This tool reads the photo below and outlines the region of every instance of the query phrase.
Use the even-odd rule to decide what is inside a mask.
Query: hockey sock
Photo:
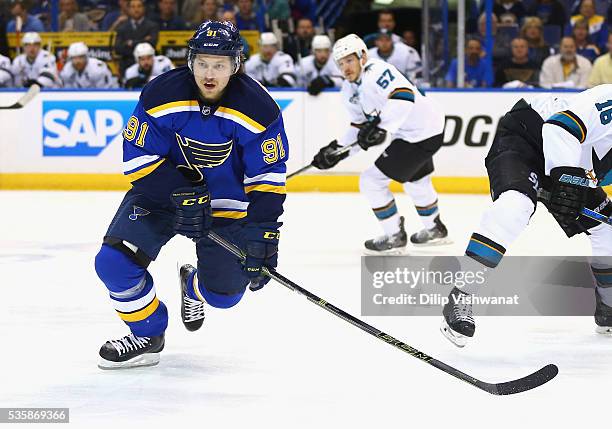
[[[429,205],[425,206],[415,206],[416,209],[422,221],[425,228],[430,229],[434,227],[435,225],[434,219],[439,215],[438,204],[437,199],[435,202]]]
[[[433,186],[431,179],[431,174],[415,181],[403,183],[403,190],[410,196],[421,219],[425,228],[430,229],[435,226],[434,219],[439,215],[438,206],[438,196]]]
[[[387,204],[378,208],[372,208],[375,215],[380,222],[383,229],[386,235],[392,235],[400,231],[399,225],[400,217],[394,200],[390,200],[392,201]]]

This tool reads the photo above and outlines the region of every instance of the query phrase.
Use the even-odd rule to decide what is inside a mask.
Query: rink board
[[[122,146],[121,132],[137,101],[139,93],[131,91],[75,91],[62,90],[43,92],[21,110],[5,110],[1,113],[2,135],[0,142],[0,189],[52,189],[117,190],[126,189],[130,186],[121,174]],[[446,115],[445,144],[435,157],[436,173],[435,183],[440,192],[487,193],[488,189],[484,159],[494,136],[496,125],[502,115],[520,98],[530,99],[542,92],[536,91],[468,91],[431,90],[428,94],[442,106]],[[274,98],[282,109],[289,143],[290,158],[287,164],[289,173],[309,163],[318,149],[344,133],[349,122],[338,91],[327,91],[316,98],[301,90],[272,91]],[[372,164],[384,146],[361,153],[342,162],[330,172],[309,171],[306,175],[289,180],[288,191],[357,191],[359,173]],[[11,105],[23,93],[11,91],[0,92],[0,105]],[[392,189],[400,191],[399,184],[394,184]]]

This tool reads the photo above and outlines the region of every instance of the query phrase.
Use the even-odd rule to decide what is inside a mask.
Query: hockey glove
[[[315,168],[322,170],[330,169],[336,165],[342,160],[349,156],[349,151],[339,154],[336,153],[344,147],[340,145],[334,140],[326,146],[320,149],[320,150],[315,156],[311,164]]]
[[[174,229],[175,233],[185,236],[192,239],[199,239],[205,237],[208,233],[212,224],[212,212],[210,200],[210,195],[205,185],[201,185],[196,187],[185,187],[176,189],[172,193],[171,198],[176,208],[175,214]]]
[[[334,87],[334,83],[330,77],[326,76],[318,76],[310,82],[307,88],[308,94],[315,96],[322,92],[324,88],[329,88]]]
[[[584,169],[576,167],[557,167],[552,169],[550,174],[551,182],[551,192],[547,207],[550,212],[564,229],[572,225],[577,225],[581,209],[586,205],[589,190],[590,179],[588,178]]]
[[[246,258],[244,264],[244,270],[250,281],[249,287],[253,292],[260,289],[269,282],[270,278],[264,275],[262,271],[262,267],[276,268],[277,264],[278,243],[280,234],[278,228],[283,224],[280,222],[264,222],[246,224],[245,231],[247,243],[246,250]]]
[[[383,143],[386,137],[386,131],[378,127],[380,120],[379,116],[374,118],[374,119],[363,124],[362,125],[359,131],[357,139],[359,145],[363,150],[367,150],[369,148]]]

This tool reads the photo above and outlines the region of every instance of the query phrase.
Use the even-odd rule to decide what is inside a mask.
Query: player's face
[[[378,38],[377,39],[375,43],[377,47],[382,54],[388,54],[392,51],[393,47],[393,43],[391,37],[383,36],[382,36]]]
[[[319,64],[323,64],[327,63],[328,60],[330,55],[330,50],[328,49],[315,49],[314,52],[315,59]]]
[[[138,58],[138,63],[140,68],[145,71],[147,72],[151,71],[153,66],[154,58],[151,54],[147,56],[142,56]]]
[[[205,100],[215,101],[219,99],[222,93],[226,87],[233,72],[233,67],[231,58],[226,56],[222,56],[198,54],[194,60],[193,67],[193,72],[196,83],[202,95]]]
[[[277,51],[278,50],[276,46],[277,45],[262,45],[260,49],[261,58],[265,61],[269,61],[274,55]]]
[[[71,59],[72,64],[75,69],[80,72],[84,69],[87,63],[87,56],[83,55],[81,56],[76,56]]]
[[[356,54],[352,54],[340,59],[338,62],[338,66],[344,77],[346,79],[351,82],[355,82],[359,79],[361,71],[361,61]]]
[[[25,44],[24,49],[25,54],[28,59],[32,60],[36,58],[41,48],[40,44],[35,43],[33,44]]]

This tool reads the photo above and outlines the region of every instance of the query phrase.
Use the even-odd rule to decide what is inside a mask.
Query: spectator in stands
[[[493,6],[493,13],[501,20],[502,15],[510,14],[513,15],[515,23],[519,24],[525,15],[526,15],[526,11],[524,6],[520,0],[497,0]],[[486,2],[482,2],[481,11],[484,11],[485,3]]]
[[[265,26],[264,17],[260,13],[256,13],[253,7],[253,0],[238,0],[238,12],[236,16],[237,28],[240,30],[255,30],[260,32],[264,32],[266,27]]]
[[[297,83],[297,79],[296,72],[292,58],[278,49],[278,41],[274,33],[269,32],[265,32],[261,34],[259,42],[260,48],[260,52],[251,56],[245,65],[246,73],[254,79],[258,80],[263,86],[280,87],[295,87]]]
[[[129,19],[129,0],[118,0],[119,8],[108,12],[105,16],[99,28],[103,31],[114,31],[123,23]]]
[[[572,31],[572,35],[576,43],[577,49],[577,54],[581,55],[587,59],[592,62],[600,55],[600,51],[598,47],[591,42],[589,35],[589,28],[587,20],[582,19],[575,23]]]
[[[535,0],[527,10],[527,16],[534,16],[539,18],[544,25],[556,25],[563,31],[567,23],[567,15],[563,4],[558,0]]]
[[[123,82],[125,87],[129,89],[140,88],[158,76],[174,68],[174,65],[168,57],[161,55],[155,55],[155,49],[147,42],[137,44],[133,52],[134,58],[136,62],[125,71]]]
[[[583,19],[587,20],[589,27],[589,34],[593,42],[602,50],[604,49],[607,41],[608,33],[607,25],[603,16],[596,13],[594,0],[582,0],[579,9],[579,14],[571,17],[570,22],[566,30],[567,35],[571,34],[571,29],[578,21]]]
[[[498,31],[498,19],[496,15],[492,13],[491,18],[491,31],[493,38],[493,54],[492,58],[494,66],[504,59],[510,57],[510,34],[506,32],[502,33]],[[488,55],[485,44],[486,38],[486,14],[482,13],[478,20],[478,35],[476,36],[481,42],[483,49],[483,54]]]
[[[13,86],[13,76],[11,68],[11,62],[9,58],[0,54],[0,88],[5,88]]]
[[[153,45],[157,44],[159,28],[157,24],[151,20],[145,17],[145,6],[143,0],[129,0],[129,19],[118,26],[115,42],[115,51],[120,57],[120,72],[123,73],[128,67],[134,63],[133,53],[135,46],[140,43],[147,42]]]
[[[560,54],[550,56],[543,62],[539,79],[541,88],[574,88],[585,89],[588,85],[588,80],[592,67],[590,61],[582,56],[576,54],[576,43],[572,37],[565,37],[561,40],[560,47]]]
[[[59,31],[66,32],[81,32],[92,31],[96,29],[94,25],[84,13],[80,13],[76,0],[59,0],[59,7],[60,12],[59,17]]]
[[[536,17],[527,17],[524,21],[522,28],[521,26],[520,37],[528,41],[529,59],[534,62],[539,66],[541,65],[544,60],[552,53],[544,38],[542,21]]]
[[[381,10],[378,15],[378,29],[380,30],[384,29],[389,31],[392,35],[392,39],[394,43],[402,42],[400,36],[394,33],[396,27],[396,23],[394,13],[389,10]]]
[[[404,44],[413,48],[418,51],[420,49],[418,45],[417,38],[415,32],[412,30],[405,30],[402,34],[402,40]]]
[[[221,18],[222,21],[227,21],[231,22],[236,28],[236,21],[235,14],[233,11],[227,10],[222,13]],[[240,37],[242,41],[243,47],[243,53],[245,58],[248,59],[250,55],[250,49],[249,44],[248,44],[246,39],[241,35]]]
[[[589,79],[589,87],[593,87],[602,84],[608,84],[612,83],[612,34],[609,33],[607,47],[609,51],[596,59],[593,65]]]
[[[529,59],[528,43],[526,39],[518,37],[511,41],[511,57],[501,63],[497,70],[495,82],[495,86],[512,87],[521,87],[534,86],[538,84],[538,74],[539,66],[533,61]]]
[[[288,35],[285,39],[283,45],[284,51],[292,57],[295,63],[299,58],[303,58],[310,55],[312,47],[311,45],[315,32],[313,24],[308,18],[302,18],[297,23],[295,34]]]
[[[186,1],[183,4],[182,13],[185,20],[190,23],[190,26],[195,29],[203,22],[210,20],[219,20],[219,8],[216,0],[197,0],[198,8],[192,12],[188,6],[190,3]]]
[[[35,32],[26,32],[21,39],[21,46],[24,52],[13,60],[12,67],[13,82],[16,87],[29,87],[34,84],[47,88],[57,88],[62,86],[57,71],[55,56],[41,47],[42,41],[40,35]]]
[[[36,17],[28,13],[29,8],[27,6],[24,0],[12,0],[11,5],[11,14],[14,18],[7,23],[7,32],[17,32],[16,23],[17,18],[19,18],[21,22],[21,28],[18,30],[23,33],[28,32],[44,32],[45,30],[43,23]]]
[[[158,0],[158,6],[159,14],[152,19],[158,24],[160,31],[183,31],[188,29],[188,26],[182,18],[176,14],[177,6],[177,0]]]
[[[391,37],[391,33],[384,29],[380,31],[375,43],[376,46],[368,51],[368,59],[380,59],[393,65],[405,76],[414,82],[419,78],[422,70],[421,59],[417,51],[413,48],[401,43],[394,44]]]
[[[327,35],[318,35],[314,37],[312,44],[313,51],[312,55],[305,57],[297,67],[299,86],[305,87],[310,95],[316,96],[326,88],[340,87],[343,81],[342,75],[331,55],[331,41]]]
[[[480,40],[473,38],[467,40],[466,45],[465,69],[465,86],[475,88],[492,86],[493,80],[493,73],[487,62],[482,55],[482,46]],[[458,64],[457,59],[453,59],[445,78],[447,87],[451,88],[457,86],[457,82]]]

